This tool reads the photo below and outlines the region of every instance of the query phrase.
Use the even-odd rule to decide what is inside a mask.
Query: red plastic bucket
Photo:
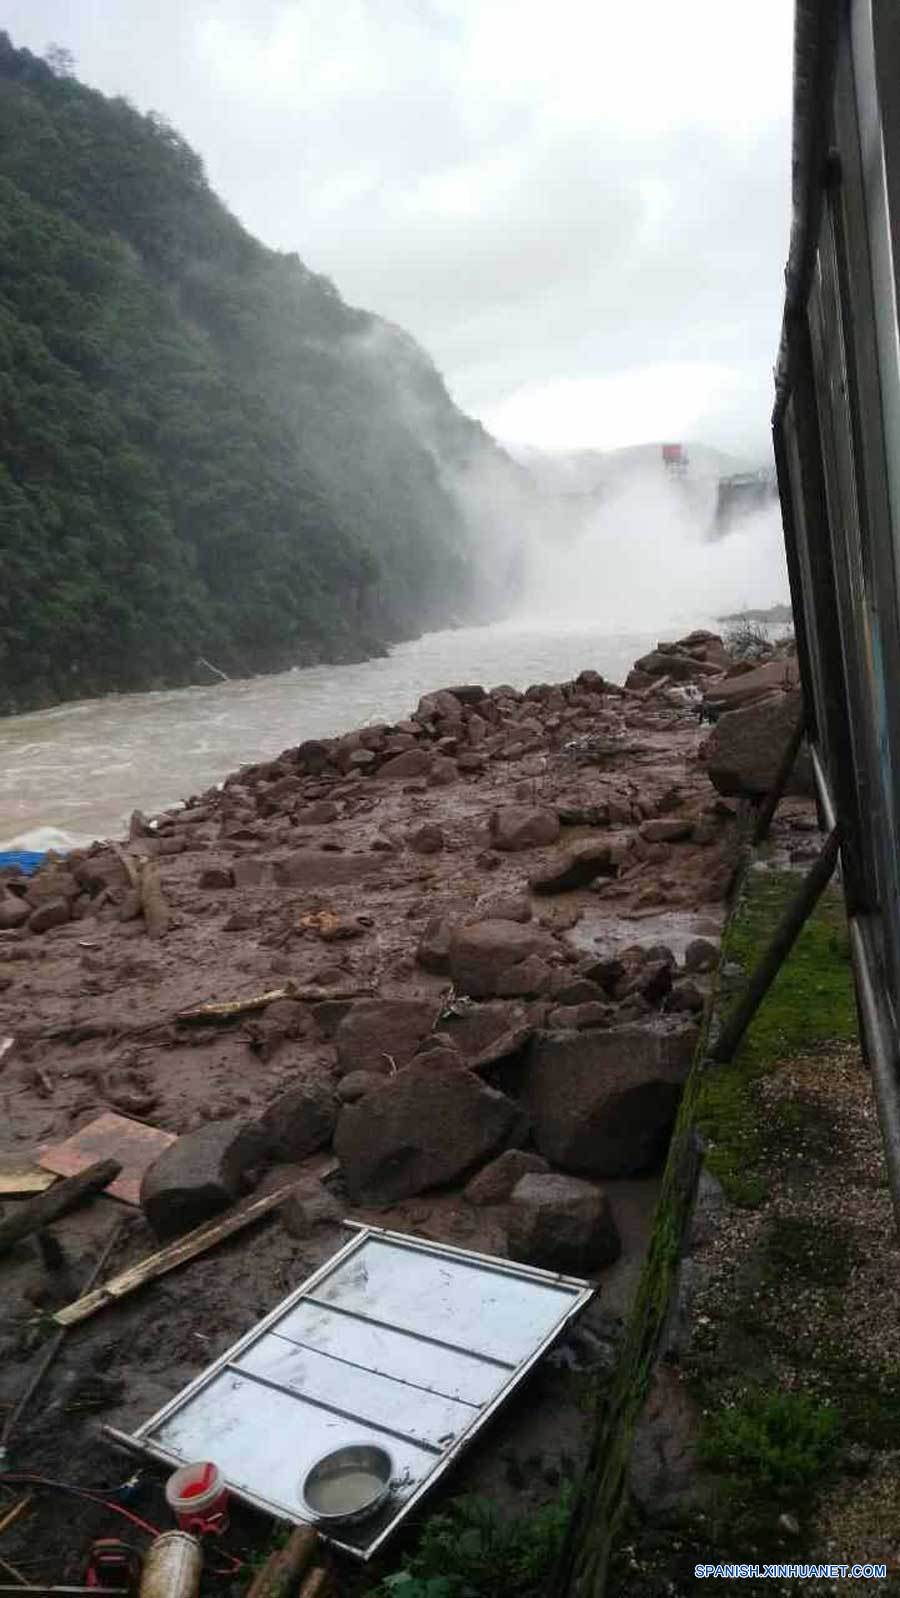
[[[228,1526],[228,1491],[218,1467],[214,1463],[206,1461],[186,1464],[175,1471],[166,1482],[165,1495],[181,1530],[194,1533],[221,1533]]]

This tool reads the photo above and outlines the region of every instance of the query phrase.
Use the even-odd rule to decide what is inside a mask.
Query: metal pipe
[[[810,743],[810,754],[818,796],[827,831],[832,831],[836,825],[837,820],[835,808],[828,785],[826,776],[818,750],[815,745]]]
[[[900,1232],[900,1090],[892,1035],[873,975],[874,961],[870,945],[871,939],[864,918],[858,915],[847,918],[860,1014],[865,1035],[864,1041],[869,1064],[884,1149],[890,1193],[897,1227]],[[835,825],[835,809],[824,768],[818,750],[812,745],[810,752],[819,801],[827,826]]]
[[[787,907],[771,940],[751,973],[745,989],[728,1016],[710,1053],[711,1059],[717,1063],[726,1063],[732,1059],[767,992],[792,949],[796,940],[833,875],[840,849],[840,831],[836,826],[829,834],[818,858],[802,882],[799,892]]]
[[[760,809],[753,835],[754,844],[760,844],[768,835],[775,812],[791,777],[801,744],[807,729],[807,711],[803,706],[783,753],[771,788]]]
[[[868,935],[861,917],[850,920],[850,933],[860,1010],[862,1014],[868,1056],[884,1148],[890,1192],[897,1226],[900,1232],[900,1093],[892,1038],[872,976],[872,961]]]

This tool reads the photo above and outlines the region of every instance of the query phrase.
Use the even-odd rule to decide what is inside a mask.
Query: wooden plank
[[[309,1524],[294,1528],[283,1547],[271,1553],[255,1576],[246,1594],[246,1598],[288,1598],[296,1589],[297,1583],[312,1562],[318,1543],[318,1534]]]
[[[314,1003],[329,1000],[342,1000],[371,995],[376,991],[371,985],[342,989],[305,988],[289,983],[283,987],[258,994],[248,998],[218,1003],[207,1003],[196,1008],[178,1013],[174,1018],[178,1024],[227,1022],[266,1007],[272,1003],[285,999]]]
[[[0,1198],[29,1198],[46,1191],[57,1181],[57,1174],[41,1167],[25,1155],[0,1156]]]
[[[194,1230],[114,1277],[102,1286],[76,1300],[56,1313],[52,1318],[60,1326],[72,1325],[90,1317],[108,1304],[126,1296],[147,1282],[158,1278],[210,1249],[220,1242],[258,1220],[284,1202],[298,1185],[295,1181],[219,1219]]]

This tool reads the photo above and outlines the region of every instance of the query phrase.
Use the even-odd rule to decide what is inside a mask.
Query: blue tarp
[[[26,875],[31,875],[37,871],[46,858],[46,852],[42,852],[23,850],[0,851],[0,869],[7,868],[16,868]]]

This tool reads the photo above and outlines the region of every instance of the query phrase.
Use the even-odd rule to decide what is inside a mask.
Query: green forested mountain
[[[508,572],[486,569],[460,484],[516,471],[480,427],[455,409],[435,368],[407,334],[344,303],[329,281],[251,238],[210,190],[198,157],[165,121],[88,89],[0,35],[0,713],[102,691],[207,680],[195,664],[201,655],[232,675],[369,654],[390,640],[484,610],[507,585]]]

